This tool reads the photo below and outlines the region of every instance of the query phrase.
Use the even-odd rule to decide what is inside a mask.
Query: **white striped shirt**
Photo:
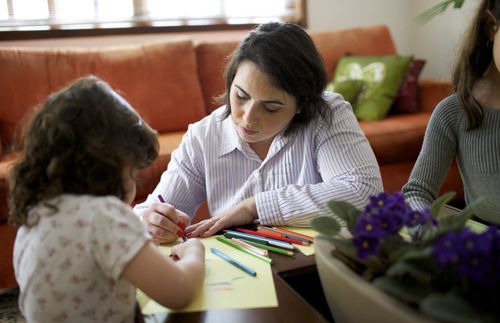
[[[180,146],[172,154],[172,158],[158,185],[145,202],[137,205],[134,209],[140,215],[150,203],[157,202],[158,193],[162,195],[166,201],[192,217],[200,204],[207,198],[209,213],[215,216],[254,195],[260,223],[266,225],[280,225],[309,226],[312,218],[318,214],[327,212],[326,202],[333,199],[348,201],[359,207],[363,207],[370,195],[383,191],[381,176],[375,156],[352,111],[350,104],[343,100],[339,95],[325,92],[325,96],[333,111],[331,126],[319,119],[315,120],[286,137],[281,133],[274,138],[266,158],[262,161],[245,141],[241,141],[230,116],[221,122],[222,107],[200,121],[189,126]]]

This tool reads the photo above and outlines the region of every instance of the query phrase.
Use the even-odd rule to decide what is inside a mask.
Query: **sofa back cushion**
[[[389,30],[387,26],[383,25],[376,25],[374,26],[360,27],[328,32],[322,32],[312,33],[311,36],[323,58],[325,66],[329,79],[331,79],[340,58],[346,55],[369,56],[396,55],[396,49]]]
[[[197,60],[200,81],[202,88],[205,105],[207,108],[207,113],[210,113],[221,105],[221,103],[215,101],[214,98],[224,93],[225,87],[224,69],[228,59],[233,51],[239,44],[239,40],[230,40],[232,41],[212,42],[201,42],[196,46]]]
[[[191,41],[178,41],[176,42],[161,42],[128,46],[113,46],[101,48],[30,49],[24,48],[0,48],[0,69],[2,73],[0,80],[0,131],[3,144],[9,144],[19,129],[18,125],[33,107],[45,100],[49,94],[60,89],[76,78],[92,73],[106,81],[137,109],[154,128],[161,132],[186,129],[189,123],[199,120],[205,115],[205,111],[201,89],[197,75],[197,68],[194,47]]]

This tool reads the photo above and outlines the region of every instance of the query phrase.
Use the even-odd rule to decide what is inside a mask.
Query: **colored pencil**
[[[260,248],[273,252],[289,256],[294,256],[294,252],[276,247],[265,245],[258,243],[250,241],[245,241],[249,244],[258,248]]]
[[[261,255],[242,246],[235,243],[229,239],[226,238],[222,236],[217,236],[216,239],[234,248],[244,252],[269,263],[272,263],[272,259]]]
[[[314,241],[315,238],[311,236],[295,232],[284,229],[277,227],[271,227],[274,229],[285,234],[295,235],[296,236],[301,237],[308,240],[313,241]]]
[[[239,228],[236,228],[237,231],[249,234],[251,234],[264,237],[278,240],[288,242],[293,244],[304,245],[308,246],[310,244],[303,241],[301,241],[294,239],[287,238],[283,236],[278,236],[275,234],[270,234],[264,231],[256,231]]]
[[[289,238],[298,240],[303,241],[308,243],[312,243],[315,241],[311,239],[307,239],[297,235],[293,234],[286,234],[280,231],[276,230],[275,229],[263,226],[258,226],[258,230],[262,230],[275,233]]]
[[[248,274],[255,277],[257,275],[256,271],[232,258],[225,254],[221,251],[218,249],[214,247],[211,248],[212,253],[213,253],[225,260],[236,267],[242,270]]]
[[[291,244],[290,243],[279,240],[264,237],[251,234],[248,234],[236,231],[230,230],[226,230],[224,234],[225,237],[232,238],[236,237],[244,240],[248,240],[259,243],[263,244],[270,245],[281,248],[290,250],[294,250],[295,247]]]
[[[248,243],[243,240],[236,238],[232,238],[231,240],[236,243],[242,246],[263,256],[264,256],[268,257],[269,255],[267,250],[263,249],[261,249]]]

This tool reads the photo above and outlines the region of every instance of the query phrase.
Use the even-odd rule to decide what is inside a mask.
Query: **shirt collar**
[[[236,130],[231,116],[229,116],[222,121],[221,130],[222,135],[221,136],[221,140],[218,151],[218,156],[220,157],[231,152],[236,149],[241,149],[240,141],[239,140],[239,136]]]

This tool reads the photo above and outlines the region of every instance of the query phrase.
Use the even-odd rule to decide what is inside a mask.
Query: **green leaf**
[[[416,19],[417,23],[421,24],[425,24],[433,18],[440,14],[441,14],[451,5],[453,5],[453,8],[458,9],[462,7],[464,2],[464,0],[445,0],[426,10],[417,16]]]
[[[424,223],[422,226],[420,238],[420,242],[426,244],[424,243],[428,243],[433,242],[439,229],[432,224],[430,223]]]
[[[341,229],[340,225],[336,219],[330,216],[320,216],[315,218],[311,221],[311,225],[313,229],[317,231],[326,236],[335,236],[339,233]]]
[[[334,215],[339,217],[345,221],[348,229],[352,229],[355,225],[358,218],[362,213],[362,211],[358,209],[350,203],[343,201],[332,200],[327,203],[328,208],[334,213]]]
[[[393,277],[402,277],[406,275],[413,277],[417,282],[428,284],[432,279],[432,273],[421,267],[409,261],[398,261],[391,266],[387,271],[387,275]]]
[[[411,245],[411,243],[407,241],[406,241],[399,235],[395,235],[397,236],[388,236],[383,240],[382,245],[381,253],[382,253],[389,256],[399,251],[403,248]]]
[[[397,298],[404,301],[417,304],[427,295],[428,291],[427,286],[420,283],[410,278],[400,279],[393,277],[383,276],[374,280],[373,283],[374,285]]]
[[[428,259],[432,254],[432,247],[423,248],[419,248],[419,249],[410,247],[400,256],[399,260],[405,260],[424,259]]]
[[[349,257],[355,261],[357,253],[356,249],[352,243],[352,240],[348,239],[344,239],[332,237],[324,236],[320,235],[318,238],[330,241],[335,247],[338,251]]]
[[[422,312],[436,319],[448,322],[465,323],[471,323],[482,322],[480,317],[471,304],[466,301],[466,300],[456,293],[451,292],[446,294],[435,293],[431,293],[421,301],[419,305]]]
[[[481,203],[482,203],[483,199],[479,197],[478,199],[469,204],[465,209],[460,212],[455,214],[451,214],[441,219],[440,222],[441,225],[438,234],[449,231],[454,231],[462,229],[469,218],[470,219],[474,214],[476,206]]]
[[[439,217],[440,212],[443,206],[453,199],[453,197],[457,194],[454,192],[447,192],[439,197],[432,203],[431,208],[431,213],[433,218],[438,219]]]
[[[455,0],[454,3],[454,8],[456,9],[460,9],[463,5],[465,0]]]

